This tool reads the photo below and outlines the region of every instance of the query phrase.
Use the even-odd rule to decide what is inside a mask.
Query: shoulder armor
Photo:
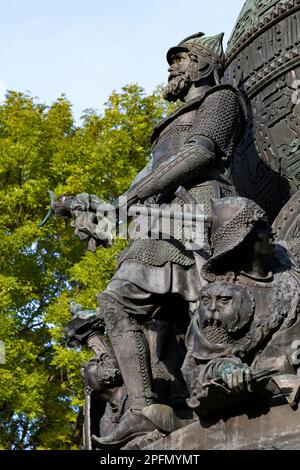
[[[242,112],[245,122],[247,121],[247,108],[245,100],[241,92],[233,86],[229,84],[222,84],[214,86],[207,91],[202,95],[184,105],[169,116],[160,122],[154,129],[151,138],[151,143],[153,143],[162,131],[174,120],[180,116],[195,109],[198,109],[207,97],[219,91],[225,90],[229,90],[235,93],[238,99]]]

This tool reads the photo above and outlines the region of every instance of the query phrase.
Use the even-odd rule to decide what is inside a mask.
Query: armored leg
[[[129,409],[124,415],[115,431],[111,434],[102,438],[94,438],[100,446],[108,448],[119,447],[135,437],[155,430],[155,426],[142,415],[142,410],[153,403],[152,382],[149,351],[147,342],[143,332],[143,328],[132,314],[139,313],[141,305],[145,321],[158,307],[151,303],[152,295],[126,281],[113,281],[105,293],[101,294],[98,299],[100,306],[100,315],[106,325],[108,335],[122,375],[128,396]]]
[[[116,300],[108,294],[104,294],[100,296],[101,308],[101,314],[105,322],[110,341],[120,369],[123,374],[123,378],[128,395],[129,408],[133,411],[140,410],[153,403],[152,385],[148,346],[143,331],[142,326],[138,324],[136,320],[128,315],[123,306]]]

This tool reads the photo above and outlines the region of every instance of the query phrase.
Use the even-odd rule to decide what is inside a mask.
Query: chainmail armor
[[[184,266],[192,266],[195,262],[193,252],[185,249],[185,243],[188,241],[184,239],[184,231],[182,230],[176,231],[176,223],[175,226],[175,231],[171,232],[173,237],[169,240],[154,240],[150,239],[133,241],[127,249],[123,251],[119,259],[118,264],[119,266],[124,260],[131,259],[135,259],[151,266],[162,266],[169,261]],[[199,204],[203,204],[205,213],[209,215],[212,213],[210,198],[214,196],[212,184],[211,182],[206,182],[193,187],[189,191],[189,192]],[[179,197],[175,197],[172,201],[172,205],[183,207],[184,203]]]
[[[212,140],[217,146],[219,150],[226,158],[230,158],[235,147],[239,143],[242,126],[242,115],[239,100],[236,93],[230,89],[221,89],[217,88],[213,93],[208,94],[200,105],[197,111],[189,110],[184,114],[174,118],[167,127],[162,129],[158,137],[154,142],[152,146],[153,164],[155,170],[159,165],[178,152],[182,146],[195,136],[204,136]]]
[[[205,100],[202,106],[198,109],[192,131],[190,136],[199,135],[204,136],[212,140],[217,146],[219,150],[223,154],[228,158],[230,158],[236,145],[237,145],[240,139],[240,135],[242,124],[241,110],[237,96],[232,90],[224,89],[209,95]]]
[[[235,238],[240,242],[245,230],[249,233],[257,221],[263,220],[267,221],[265,213],[262,209],[253,202],[249,200],[249,203],[234,217],[230,221],[223,225],[220,229],[213,233],[211,238],[212,244],[214,248],[214,253],[219,252],[224,252],[227,247],[231,247],[234,243]]]
[[[203,327],[203,332],[207,340],[214,344],[224,344],[226,345],[235,344],[235,341],[223,327],[218,325],[215,322],[213,325],[209,325],[204,328]]]
[[[171,156],[179,152],[182,146],[194,137],[202,135],[211,139],[218,147],[225,159],[230,157],[236,144],[240,137],[242,122],[242,113],[237,95],[233,89],[216,87],[215,91],[210,92],[199,105],[198,110],[189,110],[185,113],[177,115],[166,127],[162,127],[152,146],[153,162],[155,170]],[[180,233],[171,232],[171,240],[139,239],[132,241],[130,245],[121,255],[118,262],[118,266],[126,259],[135,259],[151,266],[161,266],[169,261],[186,267],[195,264],[193,252],[185,249],[185,245],[189,240],[184,240],[184,231],[180,229]],[[213,189],[216,181],[201,182],[200,176],[198,182],[187,189],[197,202],[204,205],[204,210],[207,215],[211,215],[211,198],[232,196],[230,186],[226,189],[222,189],[220,184],[217,192]],[[175,197],[168,203],[183,206],[182,199]],[[206,176],[207,180],[214,179]],[[218,166],[217,160],[214,169]]]
[[[153,164],[153,169],[155,169],[162,163],[166,161],[171,157],[177,153],[178,153],[181,147],[186,141],[192,128],[193,119],[195,116],[195,111],[190,111],[185,114],[172,121],[170,125],[163,129],[158,138],[152,146]],[[186,121],[190,121],[190,124],[184,123]]]

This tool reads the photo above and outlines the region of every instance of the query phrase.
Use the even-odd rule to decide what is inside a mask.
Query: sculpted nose
[[[211,319],[215,318],[216,308],[216,302],[212,301],[208,306],[208,317]]]
[[[209,307],[208,307],[210,312],[214,312],[216,308],[216,302],[212,300],[209,305]]]
[[[219,310],[216,309],[214,312],[214,319],[217,321],[219,321],[221,317]]]

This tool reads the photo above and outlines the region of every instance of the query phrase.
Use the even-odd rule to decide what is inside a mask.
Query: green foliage
[[[28,94],[9,92],[4,103],[0,108],[0,339],[6,344],[6,363],[0,366],[0,449],[80,449],[83,390],[80,375],[80,365],[90,356],[90,352],[66,349],[60,328],[71,318],[68,307],[72,298],[87,308],[96,307],[95,295],[104,289],[113,272],[117,256],[125,241],[119,240],[109,251],[101,248],[94,254],[86,252],[84,246],[75,237],[69,223],[53,219],[41,230],[36,226],[43,217],[49,204],[47,189],[52,189],[57,194],[93,193],[108,201],[126,191],[135,175],[147,162],[151,132],[154,126],[169,110],[158,91],[147,97],[139,86],[125,86],[120,93],[112,93],[101,116],[93,112],[84,114],[81,126],[75,126],[70,104],[63,95],[50,108],[38,103]]]

